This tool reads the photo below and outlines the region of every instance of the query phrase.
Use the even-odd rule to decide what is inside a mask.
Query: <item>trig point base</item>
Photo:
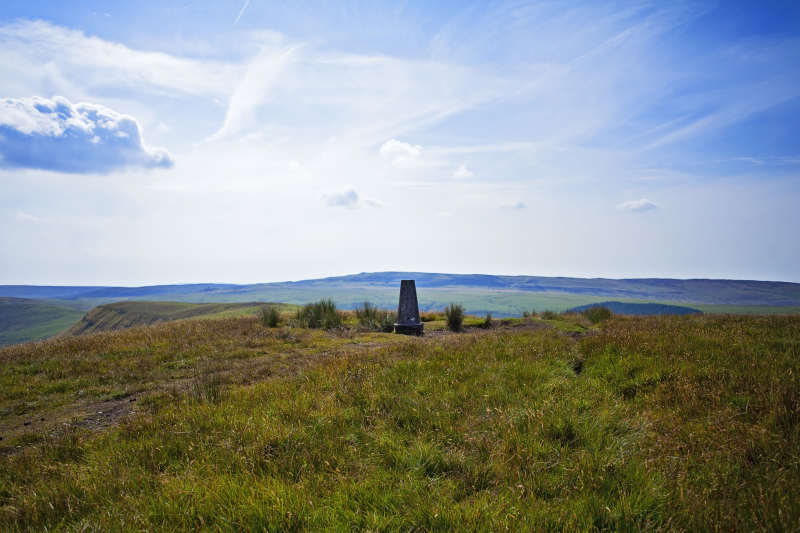
[[[422,336],[424,327],[420,319],[416,289],[414,280],[401,280],[400,295],[398,309],[398,321],[395,325],[395,333],[400,334]]]

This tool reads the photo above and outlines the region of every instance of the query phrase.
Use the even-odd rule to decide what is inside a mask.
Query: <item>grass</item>
[[[465,310],[463,304],[451,303],[447,306],[446,306],[444,311],[446,319],[446,326],[448,330],[455,332],[460,332],[462,329],[462,325],[464,320]]]
[[[800,306],[776,306],[754,305],[719,305],[691,304],[691,306],[700,310],[708,314],[742,314],[765,315],[795,315],[800,314]]]
[[[590,335],[569,335],[534,318],[517,326],[423,339],[377,333],[341,333],[264,327],[257,317],[181,322],[0,350],[3,367],[41,369],[28,383],[33,389],[58,383],[60,371],[93,380],[95,362],[113,377],[117,367],[172,363],[199,355],[183,374],[208,393],[193,394],[194,389],[163,391],[116,427],[96,432],[70,430],[0,459],[0,529],[10,530],[409,531],[604,531],[789,531],[800,526],[800,317],[706,316],[670,317],[613,317]],[[218,370],[249,360],[248,370],[277,362],[286,353],[295,362],[301,354],[334,354],[313,358],[294,373],[238,382]],[[30,388],[17,390],[19,400],[31,401],[38,393]],[[584,315],[558,316],[564,324],[583,324]],[[139,383],[131,374],[117,373],[119,383]],[[353,343],[367,343],[370,347],[353,351]],[[218,386],[209,381],[219,371]]]
[[[296,311],[293,320],[293,325],[296,327],[327,330],[342,326],[345,320],[344,314],[338,310],[335,302],[331,298],[326,298],[311,303],[307,303]]]
[[[0,346],[42,340],[63,333],[84,316],[83,312],[59,306],[42,304],[31,300],[19,298],[0,298]]]
[[[258,313],[260,308],[258,303],[233,303],[192,304],[178,302],[126,301],[98,306],[85,315],[85,317],[68,330],[67,335],[77,335],[125,329],[132,327],[148,325],[174,320],[180,320],[194,318],[218,318]]]
[[[268,327],[272,328],[276,328],[281,324],[282,320],[281,312],[277,306],[271,305],[261,307],[260,317],[263,324]]]
[[[213,364],[225,370],[223,378],[228,385],[245,383],[282,373],[309,357],[355,343],[372,342],[372,334],[361,334],[356,340],[345,334],[335,336],[303,329],[265,328],[257,316],[218,319],[174,321],[104,333],[61,338],[44,342],[23,344],[0,350],[0,436],[6,437],[0,444],[12,447],[20,443],[9,437],[25,430],[23,423],[45,417],[47,425],[61,421],[68,422],[76,415],[83,416],[93,404],[153,393],[169,393],[175,389],[185,388],[195,375],[195,370]],[[395,342],[394,336],[388,336],[387,342]]]
[[[592,324],[596,324],[606,320],[610,319],[613,315],[612,311],[606,307],[602,306],[598,306],[596,307],[592,307],[583,311],[581,314],[587,318]]]
[[[390,311],[382,309],[367,300],[355,307],[353,313],[361,326],[374,331],[379,331],[387,333],[391,333],[394,329],[394,325],[397,321],[397,312]]]

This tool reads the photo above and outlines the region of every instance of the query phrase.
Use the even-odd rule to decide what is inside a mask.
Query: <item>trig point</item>
[[[416,289],[414,280],[401,280],[399,304],[398,309],[398,321],[395,325],[395,333],[409,335],[422,336],[424,327],[420,319]]]

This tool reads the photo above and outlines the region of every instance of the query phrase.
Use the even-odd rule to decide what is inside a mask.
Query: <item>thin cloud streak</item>
[[[242,15],[244,11],[249,3],[249,0],[246,0],[246,1],[243,7],[240,12],[231,28],[231,29],[235,28],[235,27]]]

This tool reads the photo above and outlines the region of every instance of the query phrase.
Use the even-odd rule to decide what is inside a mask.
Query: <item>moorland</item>
[[[290,282],[243,285],[223,284],[196,284],[138,287],[0,286],[0,346],[34,340],[83,331],[86,321],[97,321],[91,314],[103,313],[102,326],[107,326],[116,320],[119,327],[148,324],[166,320],[213,315],[217,312],[210,304],[240,304],[241,308],[233,314],[251,314],[257,311],[254,306],[268,302],[297,305],[327,297],[332,298],[344,309],[351,309],[366,299],[389,309],[397,304],[397,291],[401,279],[415,279],[419,290],[419,303],[422,310],[440,310],[451,301],[461,302],[469,313],[480,315],[490,312],[497,318],[519,316],[526,310],[550,310],[559,312],[580,306],[613,300],[626,303],[688,306],[708,314],[792,314],[800,312],[800,283],[736,280],[610,279],[555,278],[551,277],[438,274],[402,272],[381,272]],[[89,312],[82,326],[77,324],[82,316],[76,311]],[[97,308],[111,304],[117,306],[114,312]],[[178,303],[203,305],[178,307]],[[156,309],[155,302],[163,302],[164,306]],[[126,315],[112,319],[113,313]],[[137,301],[152,302],[135,305]]]
[[[800,529],[800,316],[705,315],[651,316],[541,313],[501,320],[467,317],[460,333],[449,331],[441,313],[423,313],[427,334],[421,338],[384,333],[352,312],[340,313],[340,323],[325,330],[309,328],[298,311],[279,314],[273,328],[266,315],[171,321],[115,331],[58,338],[0,349],[0,528],[6,530],[207,531],[531,531],[788,531]]]

